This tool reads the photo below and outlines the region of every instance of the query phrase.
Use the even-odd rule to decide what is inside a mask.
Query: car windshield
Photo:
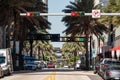
[[[5,58],[6,57],[2,56],[0,58],[0,64],[5,63]]]

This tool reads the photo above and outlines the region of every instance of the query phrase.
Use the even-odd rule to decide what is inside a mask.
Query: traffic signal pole
[[[71,13],[39,13],[41,17],[42,16],[71,16]],[[100,13],[101,16],[120,16],[120,13]],[[92,13],[85,13],[84,17],[85,16],[92,16]],[[26,16],[26,13],[20,13],[20,16]]]

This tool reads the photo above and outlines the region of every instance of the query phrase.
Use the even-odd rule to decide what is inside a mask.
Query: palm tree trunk
[[[88,44],[88,38],[89,38],[88,34],[86,34],[86,38],[85,42],[86,52],[85,56],[86,58],[86,70],[89,70],[89,57]]]
[[[15,51],[16,53],[15,46],[15,39],[13,42],[13,51],[12,56],[13,66],[13,70],[16,70],[16,58]]]
[[[76,64],[76,59],[77,53],[75,49],[74,54],[74,70],[76,70],[76,66],[75,68]]]
[[[20,42],[19,45],[19,62],[20,70],[24,69],[23,66],[23,62],[24,62],[22,53],[23,45],[23,41],[22,40],[18,41]]]
[[[30,40],[30,57],[32,57],[33,49],[32,51],[33,46],[32,48],[33,40]]]

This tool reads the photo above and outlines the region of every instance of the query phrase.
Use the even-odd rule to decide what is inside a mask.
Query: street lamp
[[[92,68],[92,44],[91,46],[92,39],[92,35],[90,33],[90,68]]]

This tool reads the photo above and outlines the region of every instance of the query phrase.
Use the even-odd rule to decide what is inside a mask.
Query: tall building
[[[42,0],[44,4],[45,3],[46,4],[46,8],[47,8],[45,11],[45,13],[48,13],[48,0]],[[46,19],[49,19],[47,18],[49,17],[45,16]]]
[[[47,8],[46,12],[48,12],[48,0],[42,0],[43,2],[44,3],[45,3]]]
[[[48,4],[48,0],[41,0],[46,4]]]

